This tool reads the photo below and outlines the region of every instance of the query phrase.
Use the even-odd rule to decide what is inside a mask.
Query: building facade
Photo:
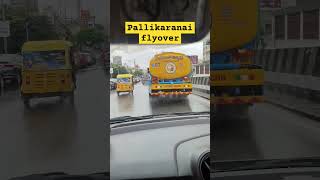
[[[123,65],[122,64],[122,57],[120,56],[114,56],[113,59],[113,64]]]
[[[38,0],[10,0],[10,6],[14,8],[25,8],[29,11],[38,11]]]
[[[308,0],[307,2],[303,0],[295,0],[295,2],[288,2],[279,8],[269,9],[261,9],[261,21],[264,28],[264,38],[265,48],[268,49],[294,48],[320,46],[320,17],[320,0]]]

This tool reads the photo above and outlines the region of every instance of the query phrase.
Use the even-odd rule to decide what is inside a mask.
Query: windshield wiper
[[[129,122],[139,120],[149,119],[154,117],[154,115],[149,115],[145,116],[137,116],[139,117],[126,116],[118,117],[110,119],[110,124],[114,124],[119,123]]]
[[[9,179],[10,180],[69,180],[73,179],[90,180],[106,180],[110,178],[110,173],[106,172],[89,174],[87,175],[70,175],[66,173],[62,172],[52,172],[52,173],[34,174],[26,176],[13,178]]]
[[[264,169],[285,168],[306,167],[320,167],[320,157],[317,157],[313,158],[309,158],[289,159],[284,159],[264,160],[258,160],[238,161],[231,161],[211,162],[213,166],[212,171],[215,172],[225,172],[232,171],[249,170]]]
[[[129,116],[125,116],[113,118],[110,120],[110,124],[112,124],[128,122],[140,120],[151,119],[157,117],[164,117],[181,116],[199,115],[203,115],[207,114],[210,115],[210,112],[206,112],[208,111],[204,112],[186,112],[172,113],[164,114],[148,115],[135,117]]]

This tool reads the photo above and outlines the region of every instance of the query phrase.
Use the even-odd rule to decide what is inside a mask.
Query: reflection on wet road
[[[110,114],[111,118],[123,116],[136,116],[156,114],[170,113],[179,112],[191,112],[210,111],[210,102],[206,99],[199,97],[195,95],[191,95],[184,99],[166,99],[164,98],[160,99],[154,98],[150,98],[148,94],[148,86],[143,85],[139,83],[135,85],[134,93],[133,95],[126,93],[121,93],[119,97],[116,92],[112,91],[110,94]]]
[[[319,139],[320,135],[320,122],[313,120],[307,118],[273,105],[269,104],[259,104],[249,108],[249,118],[243,119],[223,119],[215,120],[212,125],[213,129],[211,140],[212,150],[213,155],[216,160],[232,160],[255,159],[295,158],[301,157],[320,156],[320,143]]]
[[[61,102],[59,98],[54,98],[36,99],[32,100],[32,108],[29,110],[25,109],[19,97],[19,91],[10,91],[0,98],[0,139],[1,143],[0,162],[0,179],[3,179],[35,173],[42,173],[56,171],[79,174],[105,171],[109,168],[107,159],[109,142],[107,140],[109,127],[106,121],[108,113],[108,94],[106,83],[107,79],[102,69],[97,68],[78,73],[78,87],[75,94],[75,105],[73,108],[69,101]]]

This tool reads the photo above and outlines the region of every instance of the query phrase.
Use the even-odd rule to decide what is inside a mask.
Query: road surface
[[[156,114],[170,113],[181,112],[193,112],[210,111],[210,104],[209,100],[203,98],[195,95],[190,95],[185,99],[180,100],[170,99],[164,99],[164,98],[160,101],[157,99],[150,99],[148,93],[148,86],[143,85],[142,83],[135,84],[134,94],[132,95],[125,93],[121,93],[119,97],[115,91],[111,91],[110,96],[110,114],[111,118],[123,116],[138,116]]]
[[[257,159],[297,158],[304,157],[320,156],[320,143],[319,139],[320,135],[320,122],[315,120],[310,119],[277,106],[264,103],[253,106],[249,110],[249,116],[245,119],[238,119],[234,118],[226,119],[220,119],[215,121],[214,125],[212,124],[213,130],[211,134],[211,146],[213,157],[217,160],[234,160]]]
[[[0,140],[1,144],[0,153],[0,179],[6,179],[13,177],[38,173],[54,172],[59,171],[78,174],[100,172],[106,171],[109,167],[108,153],[109,147],[109,140],[107,118],[109,113],[108,102],[107,79],[102,69],[94,67],[78,73],[78,87],[75,94],[75,104],[74,109],[67,101],[63,103],[56,98],[36,99],[32,101],[32,107],[29,111],[25,109],[19,97],[19,91],[8,91],[5,95],[0,97]]]

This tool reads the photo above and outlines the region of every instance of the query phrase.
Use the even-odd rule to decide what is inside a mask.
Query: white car
[[[154,179],[158,180],[166,178],[183,179],[208,180],[210,173],[210,160],[209,156],[210,150],[210,113],[205,112],[201,113],[175,113],[175,114],[135,117],[123,117],[111,119],[110,146],[110,179],[114,180],[149,179]]]

